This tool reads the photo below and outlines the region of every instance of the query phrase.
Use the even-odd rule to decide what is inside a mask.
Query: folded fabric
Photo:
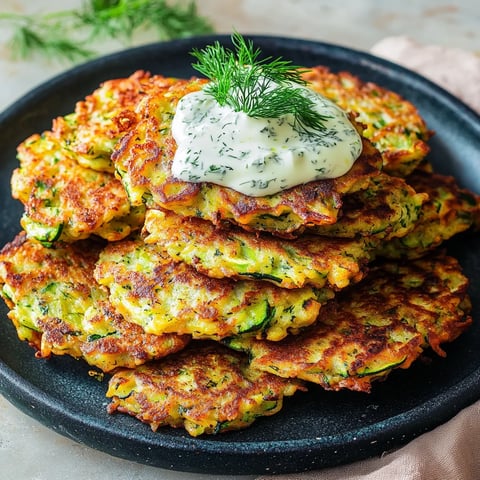
[[[441,86],[448,91],[459,98],[480,114],[480,56],[465,50],[436,45],[422,45],[407,37],[400,36],[398,37],[388,37],[375,44],[370,50],[372,54],[387,59],[417,72]]]
[[[462,411],[447,423],[415,439],[405,446],[391,453],[383,455],[379,458],[374,458],[335,468],[288,475],[260,477],[256,480],[476,480],[480,479],[480,401]]]

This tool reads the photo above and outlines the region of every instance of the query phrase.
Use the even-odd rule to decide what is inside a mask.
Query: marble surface
[[[240,32],[278,35],[320,40],[367,51],[384,36],[407,35],[420,42],[457,47],[480,53],[480,8],[476,0],[451,1],[423,0],[404,0],[400,2],[380,2],[373,0],[346,0],[339,2],[316,0],[199,0],[199,11],[212,20],[218,32],[231,32],[232,28]],[[149,467],[112,457],[73,442],[45,427],[19,411],[0,395],[0,479],[5,480],[62,480],[110,478],[118,480],[173,480],[182,479],[193,480],[223,478],[210,475],[188,474]],[[8,43],[11,32],[0,23],[0,111],[32,88],[71,66],[64,63],[37,58],[28,62],[16,61],[11,58]],[[0,0],[0,12],[18,12],[33,13],[79,7],[81,0]],[[123,48],[121,44],[111,42],[98,47],[100,52],[107,53]],[[151,40],[147,34],[133,41],[137,44]],[[231,479],[250,479],[254,476],[230,476]]]

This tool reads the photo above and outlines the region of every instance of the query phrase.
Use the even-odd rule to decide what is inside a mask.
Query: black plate
[[[431,362],[419,362],[407,371],[395,371],[386,382],[375,385],[371,394],[325,392],[314,386],[309,392],[287,399],[283,411],[273,417],[260,419],[249,429],[206,438],[192,439],[181,430],[163,429],[154,433],[145,425],[125,415],[109,416],[106,412],[106,382],[101,383],[87,375],[88,366],[69,358],[35,359],[31,348],[19,342],[2,305],[0,315],[0,389],[5,396],[19,408],[61,434],[112,455],[163,468],[193,472],[235,474],[279,473],[314,469],[341,464],[376,455],[402,444],[449,419],[461,409],[480,398],[480,324],[475,323],[469,331],[447,348],[448,359],[432,356]],[[414,103],[436,134],[432,141],[431,160],[439,172],[454,174],[463,186],[480,193],[480,119],[468,108],[426,80],[404,69],[366,54],[327,44],[272,37],[251,37],[266,55],[282,56],[306,67],[324,63],[334,70],[345,70],[398,92]],[[24,97],[0,116],[0,179],[1,245],[11,240],[19,230],[20,204],[10,199],[9,177],[16,165],[15,146],[29,135],[50,128],[52,118],[72,111],[75,102],[91,92],[103,80],[128,75],[137,69],[181,77],[193,75],[188,52],[216,40],[227,43],[229,38],[220,36],[149,45],[115,54],[87,63],[53,79]],[[458,257],[472,281],[473,319],[480,319],[480,242],[478,236],[466,235],[449,244],[450,251]]]

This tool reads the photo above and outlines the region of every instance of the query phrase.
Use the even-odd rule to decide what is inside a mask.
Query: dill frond
[[[191,53],[198,61],[191,66],[212,81],[204,88],[206,92],[214,97],[220,105],[230,107],[235,111],[241,111],[252,117],[261,118],[276,118],[289,114],[294,114],[296,128],[300,131],[308,132],[325,130],[324,122],[327,118],[316,111],[313,100],[305,96],[295,85],[307,85],[301,75],[308,70],[295,65],[291,62],[280,57],[276,58],[270,57],[260,58],[261,53],[260,49],[254,47],[253,42],[245,39],[242,35],[235,33],[231,36],[235,52],[225,47],[217,41],[201,50],[195,48]]]
[[[164,0],[86,0],[79,10],[66,10],[40,15],[0,14],[0,22],[8,24],[13,30],[11,42],[13,57],[27,59],[37,53],[50,58],[57,58],[72,61],[83,60],[97,55],[92,47],[98,39],[105,38],[117,39],[126,43],[130,42],[134,33],[142,28],[155,30],[158,41],[209,33],[214,31],[208,20],[198,15],[195,3],[191,2],[187,6],[168,3]]]

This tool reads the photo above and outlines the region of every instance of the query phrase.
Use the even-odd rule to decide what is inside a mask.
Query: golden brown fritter
[[[346,196],[339,219],[335,224],[314,226],[306,230],[318,235],[322,235],[345,238],[353,238],[357,236],[373,236],[384,241],[405,236],[414,228],[419,217],[422,206],[428,197],[426,193],[418,193],[401,178],[393,177],[382,173],[371,180],[370,186],[351,195]]]
[[[13,173],[11,181],[13,197],[21,201],[25,207],[25,212],[21,220],[22,226],[30,237],[49,244],[57,240],[72,241],[86,238],[94,234],[111,241],[119,240],[142,226],[144,217],[144,206],[131,208],[125,191],[120,181],[111,174],[84,167],[77,163],[51,132],[46,132],[42,135],[34,134],[22,143],[18,148],[19,167]]]
[[[194,217],[182,217],[172,212],[151,209],[147,211],[143,233],[145,243],[162,247],[174,261],[182,261],[193,267],[198,271],[213,278],[253,279],[268,281],[283,288],[298,288],[309,285],[319,288],[328,286],[337,290],[346,287],[349,283],[361,280],[366,272],[366,265],[370,258],[370,252],[379,242],[368,238],[350,239],[330,238],[313,235],[305,235],[293,240],[283,239],[266,234],[256,234],[236,228],[218,228],[210,222]]]
[[[375,267],[363,281],[341,292],[321,309],[317,322],[297,336],[290,336],[280,342],[270,342],[238,337],[226,341],[231,347],[248,351],[253,367],[288,378],[298,378],[319,384],[327,390],[339,390],[343,388],[361,391],[370,391],[372,380],[385,378],[393,368],[408,368],[426,347],[430,347],[440,355],[445,355],[440,345],[455,339],[472,323],[469,314],[470,303],[467,293],[468,282],[456,260],[441,254],[408,263],[386,262]]]
[[[137,240],[125,241],[110,244],[101,252],[95,273],[95,279],[110,290],[110,301],[116,310],[128,320],[138,324],[148,333],[160,334],[167,333],[189,334],[196,338],[220,339],[231,335],[243,333],[272,340],[278,340],[295,331],[314,322],[321,305],[333,296],[333,291],[327,288],[315,289],[309,287],[287,290],[263,281],[221,279],[209,278],[182,262],[173,261],[162,248]]]
[[[67,149],[72,159],[85,167],[114,173],[114,167],[110,159],[112,151],[119,138],[135,124],[137,119],[135,109],[137,105],[153,87],[157,89],[167,88],[176,82],[174,78],[155,75],[140,70],[135,72],[130,77],[112,79],[104,82],[93,92],[75,105],[75,111],[67,116],[56,118],[53,122],[52,131],[60,143],[62,149]]]
[[[316,66],[303,76],[310,83],[310,87],[336,103],[344,110],[357,113],[357,120],[367,127],[363,133],[382,154],[384,167],[384,171],[392,175],[405,177],[415,169],[422,161],[429,151],[428,141],[432,134],[427,127],[415,106],[396,93],[370,82],[365,82],[348,72],[335,73],[323,66]]]
[[[126,193],[120,181],[114,177],[114,168],[110,158],[114,146],[122,134],[136,123],[135,107],[154,85],[158,91],[175,83],[176,79],[155,76],[139,71],[129,77],[111,80],[104,83],[84,100],[77,103],[74,113],[55,119],[51,131],[33,135],[20,144],[18,148],[19,168],[15,170],[12,179],[12,195],[25,205],[25,213],[22,219],[22,226],[30,236],[48,244],[57,240],[72,241],[86,238],[92,234],[100,236],[110,241],[118,240],[127,236],[142,225],[144,216],[144,205],[131,207]]]
[[[293,395],[297,390],[305,390],[301,381],[284,379],[252,368],[249,364],[246,356],[227,349],[219,344],[204,344],[195,342],[191,348],[160,361],[141,366],[133,370],[120,370],[110,379],[107,397],[113,398],[109,407],[110,414],[116,411],[127,413],[150,425],[154,431],[163,426],[184,427],[190,435],[213,434],[247,427],[259,417],[272,415],[281,410],[284,397]]]
[[[425,171],[416,171],[407,178],[407,182],[418,192],[424,192],[428,194],[428,201],[424,203],[419,213],[419,219],[415,224],[413,230],[401,238],[396,238],[384,243],[380,243],[376,250],[375,255],[394,259],[405,258],[418,258],[440,245],[445,241],[457,234],[467,230],[472,227],[476,228],[480,214],[480,196],[466,189],[460,188],[453,177]]]
[[[1,294],[10,309],[9,316],[16,328],[19,338],[26,341],[36,350],[39,357],[65,354],[82,359],[104,371],[110,371],[119,366],[133,367],[149,360],[159,358],[183,348],[189,342],[189,337],[170,334],[159,336],[146,334],[138,325],[127,322],[108,305],[108,292],[94,281],[93,272],[101,245],[90,242],[77,242],[73,244],[57,243],[54,248],[46,248],[36,241],[26,239],[25,234],[20,234],[14,241],[6,245],[0,253],[0,282],[2,286]]]
[[[137,125],[128,132],[117,145],[112,158],[133,205],[141,205],[145,200],[148,208],[162,208],[173,211],[181,215],[201,217],[218,225],[227,220],[246,229],[268,231],[286,237],[305,226],[330,224],[335,222],[345,196],[368,187],[373,176],[380,175],[381,157],[377,150],[365,139],[362,153],[348,173],[338,178],[307,183],[273,195],[262,197],[247,196],[228,188],[211,183],[193,183],[180,181],[171,175],[171,165],[176,149],[176,144],[171,134],[171,123],[179,99],[186,94],[200,89],[204,84],[196,80],[179,81],[170,88],[151,92],[139,106],[138,111],[141,118]]]

